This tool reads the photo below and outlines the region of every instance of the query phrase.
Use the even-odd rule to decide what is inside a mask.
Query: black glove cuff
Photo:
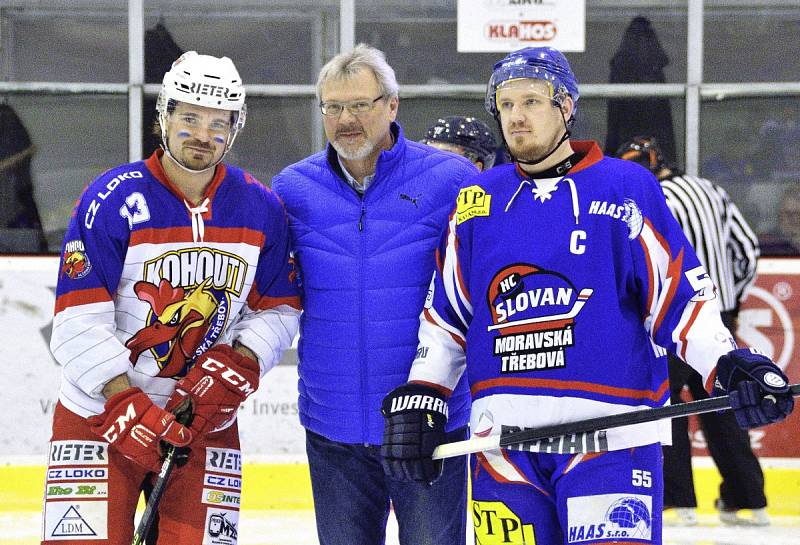
[[[430,412],[442,416],[446,422],[448,416],[448,407],[447,400],[443,394],[434,388],[420,384],[412,383],[407,383],[394,389],[383,399],[381,411],[385,417],[412,412]]]

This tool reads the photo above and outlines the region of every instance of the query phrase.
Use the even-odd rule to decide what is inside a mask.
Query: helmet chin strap
[[[571,135],[568,124],[565,118],[564,113],[560,106],[558,108],[561,115],[565,130],[563,135],[551,150],[541,158],[531,161],[520,159],[514,156],[506,142],[506,149],[513,160],[518,163],[525,165],[537,165],[544,161],[559,149],[562,143],[566,141]],[[502,132],[502,126],[501,128],[501,134]],[[499,125],[499,118],[498,123]]]

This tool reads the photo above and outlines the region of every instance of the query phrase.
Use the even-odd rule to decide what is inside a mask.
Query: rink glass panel
[[[798,40],[800,36],[800,4],[796,1],[773,1],[763,2],[727,2],[728,6],[723,2],[705,2],[703,79],[707,82],[750,82],[797,81],[800,77],[800,60]]]
[[[120,83],[128,81],[128,27],[126,3],[116,2],[116,6],[94,7],[89,3],[76,2],[71,8],[58,2],[37,2],[32,6],[27,6],[25,2],[2,2],[11,5],[0,10],[0,45],[3,49],[0,59],[0,80],[17,81],[104,82]]]
[[[700,174],[716,181],[725,187],[755,231],[760,235],[777,231],[778,209],[784,191],[791,185],[800,182],[800,157],[796,151],[800,138],[800,97],[777,97],[773,98],[743,98],[701,103],[700,144]]]
[[[424,135],[428,127],[434,124],[437,118],[452,115],[468,115],[477,117],[488,124],[497,136],[501,135],[496,123],[484,109],[482,99],[428,98],[401,98],[398,114],[398,121],[402,124],[406,137],[412,140],[420,140]],[[601,98],[579,98],[576,121],[572,130],[572,138],[582,140],[595,140],[603,148],[605,143],[607,127],[607,99]],[[673,99],[669,101],[672,114],[673,126],[676,140],[675,144],[679,158],[684,155],[685,115],[684,107],[682,99]]]
[[[58,252],[74,204],[88,183],[108,169],[128,162],[127,119],[127,96],[83,95],[75,96],[20,94],[0,97],[12,107],[22,121],[35,147],[31,168],[31,174],[36,202],[51,252]],[[312,101],[308,99],[253,98],[248,100],[248,120],[226,161],[246,169],[268,186],[272,177],[284,167],[314,152],[310,144]]]
[[[455,83],[459,84],[484,83],[488,80],[493,65],[505,53],[457,53],[456,1],[436,2],[414,0],[403,3],[356,2],[356,42],[367,42],[385,51],[401,83],[416,84]],[[580,83],[608,83],[610,73],[609,63],[619,47],[626,29],[634,17],[645,14],[650,21],[660,43],[670,60],[664,71],[667,82],[678,83],[686,81],[687,12],[685,2],[678,2],[676,6],[627,7],[624,2],[614,3],[586,0],[586,47],[583,53],[565,53]]]
[[[304,98],[274,98],[255,97],[247,99],[248,112],[246,126],[237,138],[231,151],[224,161],[247,170],[266,185],[270,184],[271,178],[284,168],[319,150],[312,148],[310,135],[312,131],[312,115],[316,106],[316,100]]]
[[[419,98],[400,98],[397,120],[402,125],[406,139],[418,141],[424,137],[428,128],[434,124],[441,117],[457,115],[472,116],[484,121],[494,131],[496,138],[499,134],[495,120],[483,109],[483,99]]]
[[[187,9],[186,2],[164,0],[160,1],[145,1],[145,29],[152,29],[160,22],[181,50],[195,50],[201,53],[232,58],[245,84],[310,84],[315,82],[321,64],[323,40],[331,31],[328,25],[339,23],[324,15],[331,11],[318,7],[299,10],[296,3],[274,2],[238,7],[237,2],[214,5],[207,4],[198,9]]]
[[[603,151],[607,137],[608,123],[608,104],[611,99],[599,98],[579,98],[578,107],[575,124],[572,131],[572,137],[576,139],[597,141]],[[662,99],[668,101],[671,112],[672,123],[675,140],[674,144],[680,163],[684,155],[685,139],[685,109],[683,99]],[[634,101],[630,106],[634,106],[640,102],[635,99],[624,99],[628,101]],[[611,150],[609,154],[613,154],[616,150]],[[649,131],[641,131],[645,133]]]
[[[58,252],[66,226],[75,203],[88,183],[110,167],[126,163],[128,150],[127,132],[128,116],[126,96],[80,95],[71,96],[22,94],[3,97],[16,113],[25,127],[35,148],[31,164],[31,174],[35,198],[50,251]]]

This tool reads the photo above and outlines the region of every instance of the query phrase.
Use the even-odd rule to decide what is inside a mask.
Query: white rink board
[[[52,357],[48,347],[54,305],[58,263],[58,257],[0,257],[0,362],[0,383],[3,387],[3,410],[0,415],[0,456],[40,456],[44,464],[51,428],[52,415],[59,388],[61,369]],[[297,371],[295,365],[282,365],[273,369],[264,377],[257,392],[247,400],[240,410],[240,429],[243,450],[252,455],[282,455],[305,456],[304,436],[297,413]]]
[[[0,257],[0,373],[0,383],[4,389],[2,394],[3,410],[0,414],[0,457],[27,456],[40,456],[42,464],[50,436],[52,412],[57,396],[61,370],[50,354],[48,346],[54,305],[58,257]],[[297,374],[295,365],[282,365],[272,369],[263,380],[258,391],[246,401],[240,412],[241,448],[250,455],[261,456],[288,455],[292,458],[305,456],[304,436],[297,414]],[[760,259],[759,273],[800,273],[800,259]],[[293,352],[284,356],[284,361],[296,361]]]

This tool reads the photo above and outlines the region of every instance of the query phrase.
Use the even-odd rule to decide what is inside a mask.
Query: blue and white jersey
[[[191,207],[179,189],[170,182],[160,165],[161,150],[148,159],[111,169],[91,183],[80,198],[66,232],[59,273],[51,349],[64,371],[59,399],[66,408],[84,417],[103,412],[102,386],[115,377],[126,373],[132,386],[140,387],[157,405],[164,406],[178,379],[185,375],[195,358],[219,342],[230,344],[236,339],[256,353],[263,374],[280,360],[282,351],[290,345],[298,327],[299,301],[293,265],[289,256],[287,219],[282,203],[273,193],[244,171],[220,163],[200,205]]]
[[[631,162],[604,157],[594,142],[571,142],[574,149],[585,156],[564,178],[533,180],[514,164],[500,165],[462,185],[457,204],[437,252],[437,267],[420,321],[419,346],[409,379],[451,390],[466,367],[473,400],[470,429],[477,435],[499,434],[503,429],[538,427],[669,404],[666,350],[676,353],[708,379],[719,357],[736,346],[730,333],[721,322],[715,288],[667,206],[659,184],[647,170]],[[588,437],[571,438],[568,445],[548,445],[548,452],[583,452],[618,449],[670,440],[669,420],[620,428]]]

